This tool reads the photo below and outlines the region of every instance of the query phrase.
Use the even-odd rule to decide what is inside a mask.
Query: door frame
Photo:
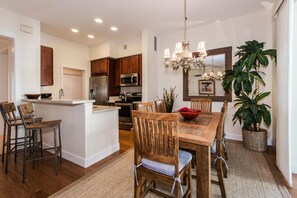
[[[88,95],[86,85],[87,84],[86,81],[86,69],[81,68],[77,67],[65,66],[61,66],[61,70],[60,75],[61,73],[60,80],[60,86],[63,90],[64,86],[63,85],[64,72],[64,68],[67,69],[77,70],[82,72],[82,80],[83,78],[82,87],[83,97],[86,98],[88,98]]]
[[[14,62],[15,56],[14,52],[15,40],[14,38],[1,35],[0,34],[0,39],[2,39],[8,41],[9,43],[6,48],[8,51],[8,97],[8,101],[15,101],[15,69]]]

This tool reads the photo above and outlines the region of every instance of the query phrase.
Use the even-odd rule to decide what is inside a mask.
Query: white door
[[[74,69],[64,68],[63,71],[63,85],[64,95],[64,99],[83,99],[83,79],[84,81],[83,71]]]

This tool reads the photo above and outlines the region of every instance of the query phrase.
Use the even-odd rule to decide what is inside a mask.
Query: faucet
[[[59,99],[63,98],[61,97],[64,96],[64,92],[62,88],[60,89],[59,90]]]

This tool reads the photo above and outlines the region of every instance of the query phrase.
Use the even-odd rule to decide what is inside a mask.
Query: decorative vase
[[[171,113],[173,108],[173,103],[167,103],[166,106],[166,111],[167,113]]]
[[[262,152],[267,150],[267,130],[263,129],[260,129],[260,131],[254,131],[243,129],[242,128],[243,139],[243,143],[245,147],[251,150],[258,151],[262,151]]]

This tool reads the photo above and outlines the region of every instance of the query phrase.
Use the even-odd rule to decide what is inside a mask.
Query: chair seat
[[[172,165],[155,161],[144,158],[142,160],[142,166],[153,171],[154,171],[170,176],[174,176],[175,172],[175,168],[174,165]],[[191,162],[192,158],[192,155],[189,153],[185,151],[181,150],[179,150],[179,172],[187,165]]]
[[[27,125],[27,129],[40,129],[44,128],[57,126],[57,125],[61,123],[61,120],[54,120],[52,121],[48,121],[36,123],[32,124],[28,126]]]

